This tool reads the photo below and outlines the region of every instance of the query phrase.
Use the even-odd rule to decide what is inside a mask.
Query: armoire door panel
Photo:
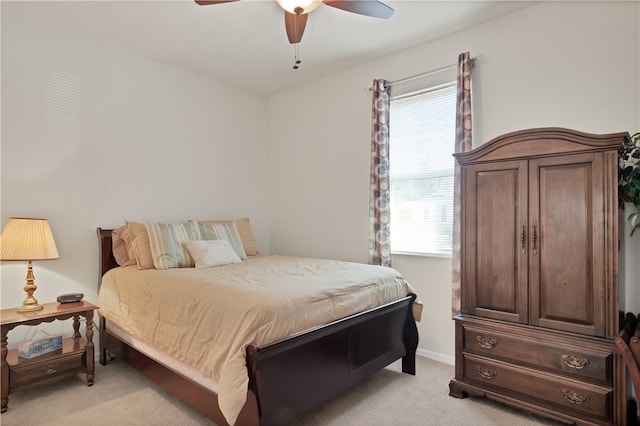
[[[520,233],[522,225],[526,226],[526,203],[527,173],[526,160],[500,163],[481,165],[467,169],[465,177],[468,190],[464,193],[466,209],[463,215],[466,219],[464,223],[465,246],[470,248],[465,251],[465,265],[466,281],[472,290],[467,292],[468,296],[464,302],[467,312],[491,318],[515,322],[527,322],[526,267],[526,253],[523,254]]]
[[[594,257],[594,247],[602,242],[594,242],[594,208],[600,201],[598,186],[594,184],[594,173],[599,163],[594,158],[600,154],[578,154],[530,161],[530,207],[529,220],[533,236],[530,247],[531,324],[586,334],[598,333],[601,307],[595,306],[595,300],[599,300],[599,286],[594,277],[594,268],[601,260]]]

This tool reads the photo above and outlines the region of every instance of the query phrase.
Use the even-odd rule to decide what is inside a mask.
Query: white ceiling
[[[121,47],[255,91],[270,95],[286,88],[303,84],[391,53],[408,48],[531,5],[531,1],[383,1],[396,10],[388,21],[350,13],[323,5],[310,14],[302,41],[299,46],[301,68],[293,70],[294,46],[289,44],[285,32],[283,12],[274,0],[245,0],[217,5],[199,6],[193,0],[93,1],[2,1],[2,27],[23,27],[36,28],[46,34],[56,33],[80,38],[101,44]]]

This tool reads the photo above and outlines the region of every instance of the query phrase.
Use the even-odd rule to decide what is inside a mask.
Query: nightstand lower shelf
[[[9,350],[7,357],[7,361],[9,365],[10,377],[10,388],[13,390],[23,385],[50,378],[73,373],[86,373],[86,362],[85,353],[86,339],[82,338],[67,338],[63,340],[63,346],[61,350],[56,351],[39,356],[31,359],[19,358],[16,350]],[[94,382],[88,380],[88,385],[91,386]]]

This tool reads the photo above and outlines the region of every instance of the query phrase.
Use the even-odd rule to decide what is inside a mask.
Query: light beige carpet
[[[448,383],[454,373],[453,367],[422,357],[417,357],[417,376],[402,374],[398,361],[354,389],[298,420],[292,425],[297,426],[328,425],[345,426],[387,425],[391,426],[416,425],[502,425],[507,426],[552,425],[556,423],[520,412],[484,399],[467,398],[459,399],[448,396]],[[213,425],[210,421],[160,389],[135,370],[116,360],[106,366],[96,365],[95,385],[87,388],[84,375],[73,376],[20,388],[9,396],[9,410],[0,416],[2,426],[25,425]]]

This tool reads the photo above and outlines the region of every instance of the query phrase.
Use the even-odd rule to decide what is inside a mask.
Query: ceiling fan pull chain
[[[299,58],[299,43],[295,43],[294,46],[294,60],[295,60],[294,64],[292,68],[295,70],[299,69],[299,65],[301,64],[301,60]]]

